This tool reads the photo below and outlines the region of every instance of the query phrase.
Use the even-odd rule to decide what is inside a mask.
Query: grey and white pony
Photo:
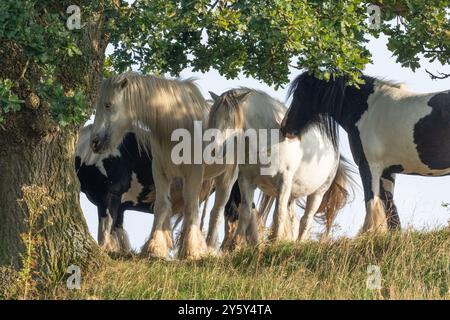
[[[197,124],[201,130],[205,129],[208,117],[209,106],[195,85],[191,80],[170,80],[148,75],[143,75],[133,72],[128,72],[123,74],[106,79],[102,83],[96,108],[96,114],[91,137],[91,147],[95,153],[104,153],[117,148],[126,133],[133,129],[133,125],[149,129],[150,133],[135,132],[139,145],[144,148],[150,145],[153,154],[152,169],[156,189],[155,212],[155,219],[150,237],[144,248],[148,256],[163,258],[167,256],[173,245],[170,228],[164,223],[171,212],[170,186],[175,179],[181,179],[183,183],[182,194],[184,201],[184,217],[181,236],[181,247],[178,253],[180,258],[198,259],[207,252],[207,246],[199,227],[198,208],[202,181],[216,178],[215,183],[216,197],[210,220],[213,224],[223,216],[225,205],[237,176],[237,165],[210,165],[205,168],[202,158],[202,136],[198,137]],[[172,136],[174,132],[178,134],[186,134],[195,139],[200,139],[200,146],[195,143],[188,144],[188,161],[181,162],[173,161],[172,151],[177,144],[177,140],[173,141]],[[208,245],[213,247],[217,238],[216,234],[209,234]]]
[[[252,148],[246,145],[246,161],[239,165],[239,175],[238,179],[241,192],[241,206],[238,226],[231,246],[241,246],[248,241],[253,244],[257,243],[258,237],[248,239],[246,232],[250,222],[255,219],[251,216],[251,207],[256,187],[260,188],[265,194],[276,198],[276,203],[271,238],[276,241],[297,239],[297,234],[291,232],[290,213],[295,212],[295,203],[298,198],[307,196],[305,213],[301,220],[298,235],[298,240],[305,240],[310,237],[311,227],[314,215],[319,212],[324,212],[326,216],[327,234],[329,232],[336,214],[346,203],[349,193],[350,183],[349,170],[345,161],[341,158],[337,147],[320,129],[317,123],[312,123],[300,139],[290,140],[285,138],[280,135],[267,142],[267,150],[270,154],[271,163],[267,166],[261,163],[259,156],[256,163],[252,164],[248,161]],[[228,91],[219,96],[211,93],[215,102],[211,109],[209,126],[226,130],[234,130],[236,134],[250,135],[249,130],[272,130],[279,131],[280,124],[287,110],[284,105],[263,92],[245,88],[241,88]],[[262,174],[262,167],[267,170]]]

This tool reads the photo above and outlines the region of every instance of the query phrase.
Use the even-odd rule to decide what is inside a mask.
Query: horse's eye
[[[110,108],[111,110],[111,105],[109,104],[105,104],[105,109],[109,110]]]

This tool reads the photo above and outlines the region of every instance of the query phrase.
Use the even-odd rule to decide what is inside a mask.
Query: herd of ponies
[[[264,92],[243,87],[229,90],[219,95],[210,92],[212,100],[206,100],[192,80],[167,79],[135,72],[127,72],[103,80],[98,95],[94,123],[82,129],[77,147],[76,168],[82,191],[98,207],[99,222],[98,243],[107,251],[129,251],[130,247],[127,234],[123,228],[124,210],[132,209],[155,214],[151,234],[140,252],[145,257],[167,258],[174,247],[173,230],[181,222],[176,252],[179,259],[198,259],[207,254],[216,253],[219,245],[219,226],[225,216],[225,237],[221,245],[222,250],[231,250],[247,245],[256,245],[266,241],[304,241],[310,238],[314,216],[325,223],[324,238],[328,238],[336,215],[347,203],[354,185],[351,175],[353,169],[339,151],[339,126],[347,132],[353,158],[358,168],[363,186],[366,214],[361,233],[400,229],[400,221],[393,197],[396,173],[441,177],[450,173],[450,91],[422,94],[411,92],[403,85],[363,75],[364,83],[358,87],[348,85],[346,77],[334,77],[328,81],[318,79],[306,71],[294,80],[288,92],[292,100],[289,108]],[[191,143],[187,149],[189,161],[174,161],[173,152],[179,142],[173,136],[178,130],[196,137],[199,125],[203,133],[212,128],[222,133],[213,140],[213,154],[226,158],[230,153],[232,161],[194,161],[207,148],[205,143]],[[280,133],[263,140],[258,136],[258,150],[250,148],[247,133],[251,131]],[[214,193],[214,200],[205,239],[202,231],[207,207],[206,202],[201,216],[198,208]],[[244,148],[235,152],[230,141],[243,136]],[[273,203],[275,207],[269,233],[264,227]],[[254,161],[247,160],[262,152],[276,160],[268,163],[256,156]],[[256,208],[253,200],[257,187],[261,192],[260,205]],[[304,208],[302,219],[297,218],[297,206]],[[245,161],[236,161],[241,156]]]

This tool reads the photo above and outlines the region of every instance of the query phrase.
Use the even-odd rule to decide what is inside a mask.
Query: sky
[[[397,175],[395,191],[395,199],[398,209],[403,229],[412,228],[419,230],[428,230],[441,227],[450,223],[450,209],[443,208],[442,203],[450,202],[450,177],[424,177]],[[429,64],[424,58],[421,62],[422,67],[414,72],[407,68],[401,67],[386,47],[387,39],[383,36],[377,39],[371,37],[368,46],[373,56],[373,63],[367,66],[363,73],[369,75],[405,83],[410,90],[421,93],[441,91],[450,89],[450,79],[442,80],[431,80],[425,69],[432,71],[448,71],[449,67],[444,67],[437,62]],[[205,98],[210,99],[208,91],[220,94],[225,91],[239,86],[243,86],[262,90],[283,102],[286,101],[287,87],[276,89],[254,79],[241,76],[237,79],[227,80],[214,70],[204,74],[196,73],[187,70],[181,73],[181,78],[196,77],[196,82]],[[336,219],[335,235],[352,237],[356,235],[363,223],[365,212],[361,183],[359,176],[355,176],[358,185],[355,190],[354,200],[341,211]],[[124,225],[129,235],[132,247],[138,251],[150,234],[153,219],[153,215],[139,212],[126,211]],[[81,194],[81,205],[90,231],[96,240],[98,220],[96,207],[88,201],[84,194]],[[352,159],[346,134],[342,130],[341,135],[341,153],[349,159]],[[290,80],[294,79],[301,71],[291,68]],[[318,231],[320,227],[316,226],[314,230]],[[299,214],[304,213],[299,208]],[[213,203],[212,199],[209,206]]]

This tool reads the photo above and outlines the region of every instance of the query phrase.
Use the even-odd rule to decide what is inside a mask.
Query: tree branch
[[[370,0],[366,2],[371,4],[376,5],[382,9],[388,10],[396,14],[396,15],[407,19],[409,15],[410,11],[407,4],[403,1],[395,1],[392,3],[388,3],[387,4],[385,0]],[[446,40],[450,41],[450,30],[443,30],[443,36],[444,36]]]
[[[435,74],[431,72],[426,69],[425,70],[430,76],[432,80],[442,80],[448,78],[450,78],[450,73],[443,73],[438,71],[437,73],[438,75]]]

